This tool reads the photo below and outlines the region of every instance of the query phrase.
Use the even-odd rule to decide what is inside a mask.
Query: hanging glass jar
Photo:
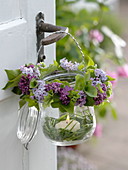
[[[34,106],[32,107],[28,107],[28,106],[27,102],[19,111],[19,119],[18,123],[17,136],[21,141],[21,142],[25,147],[27,150],[27,146],[32,140],[35,136],[37,132],[37,129],[39,121],[41,116],[40,111],[37,110]]]
[[[69,113],[70,112],[64,112],[58,108],[54,108],[50,106],[45,109],[44,110],[42,116],[42,126],[43,132],[47,139],[48,139],[54,144],[60,146],[64,146],[75,145],[81,143],[89,138],[93,135],[96,125],[96,121],[93,107],[83,106],[76,106],[74,107],[74,111]],[[78,73],[78,72],[61,72],[48,76],[44,79],[45,82],[49,82],[55,80],[55,79],[63,81],[68,81],[70,84],[70,86],[74,87],[75,81],[75,77]],[[83,74],[81,73],[79,73],[79,74]]]

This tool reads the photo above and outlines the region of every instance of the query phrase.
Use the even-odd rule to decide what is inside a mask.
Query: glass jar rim
[[[72,78],[79,74],[82,75],[83,75],[83,72],[79,71],[67,71],[63,70],[65,71],[56,71],[51,74],[46,75],[43,79],[45,81],[51,81],[53,78],[53,80],[61,77],[63,79],[66,75],[67,79],[70,79],[72,76]]]

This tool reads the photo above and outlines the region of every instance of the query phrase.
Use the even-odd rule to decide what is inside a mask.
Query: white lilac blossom
[[[64,58],[60,60],[60,66],[64,69],[68,71],[72,70],[73,71],[79,70],[78,69],[79,63],[76,62],[72,63],[71,61],[67,62],[69,61],[65,58]]]
[[[28,74],[32,76],[33,74],[33,68],[29,67],[30,68],[23,66],[21,66],[20,69],[24,75],[25,74],[28,75]]]
[[[92,79],[92,86],[95,86],[99,84],[102,84],[99,78],[90,78],[91,81]]]
[[[33,76],[36,78],[40,76],[40,72],[38,68],[34,67],[34,65],[24,66],[24,65],[20,67],[20,71],[24,74],[26,75]]]
[[[45,82],[41,80],[39,80],[38,83],[38,87],[33,89],[32,88],[33,95],[34,93],[34,97],[39,103],[43,103],[42,102],[44,98],[45,95],[46,97],[47,93],[45,90]]]
[[[95,69],[95,76],[99,78],[102,82],[105,82],[107,79],[107,74],[101,69]]]

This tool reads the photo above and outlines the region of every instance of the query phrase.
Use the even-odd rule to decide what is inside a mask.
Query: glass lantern
[[[70,114],[66,112],[64,113],[60,112],[59,109],[57,109],[49,107],[44,110],[42,118],[42,127],[44,135],[54,144],[60,146],[66,146],[75,145],[81,143],[86,140],[90,138],[93,134],[96,126],[96,121],[93,107],[88,107],[84,106],[82,107],[76,106],[74,110],[74,113]]]
[[[66,146],[75,145],[81,143],[86,140],[90,138],[93,134],[96,126],[96,121],[93,107],[85,106],[79,107],[81,106],[76,106],[74,107],[74,111],[73,113],[63,112],[60,111],[59,108],[55,108],[49,107],[45,109],[44,110],[42,116],[41,123],[43,132],[47,139],[48,139],[54,144],[60,146]],[[68,81],[72,87],[74,86],[75,82],[75,76],[79,73],[73,72],[59,72],[59,73],[48,76],[45,79],[44,77],[44,81],[49,82],[55,80],[53,79],[58,79],[62,81]]]

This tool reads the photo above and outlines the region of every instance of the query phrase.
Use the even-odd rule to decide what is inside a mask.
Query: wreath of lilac
[[[20,109],[24,104],[28,103],[28,107],[35,106],[39,111],[39,105],[41,104],[45,107],[50,107],[58,108],[62,111],[72,113],[75,106],[90,106],[99,105],[103,103],[108,100],[112,93],[112,86],[110,81],[115,80],[107,75],[102,69],[98,69],[91,59],[85,60],[80,63],[69,61],[65,58],[62,58],[59,63],[55,61],[46,68],[45,64],[42,62],[35,65],[33,64],[26,64],[15,70],[5,70],[8,77],[8,81],[3,90],[10,88],[12,88],[12,92],[20,96],[20,102],[19,100]],[[44,78],[52,74],[56,74],[61,71],[66,72],[74,72],[76,73],[74,86],[72,87],[68,81],[61,81],[58,79],[51,81],[44,81]]]

